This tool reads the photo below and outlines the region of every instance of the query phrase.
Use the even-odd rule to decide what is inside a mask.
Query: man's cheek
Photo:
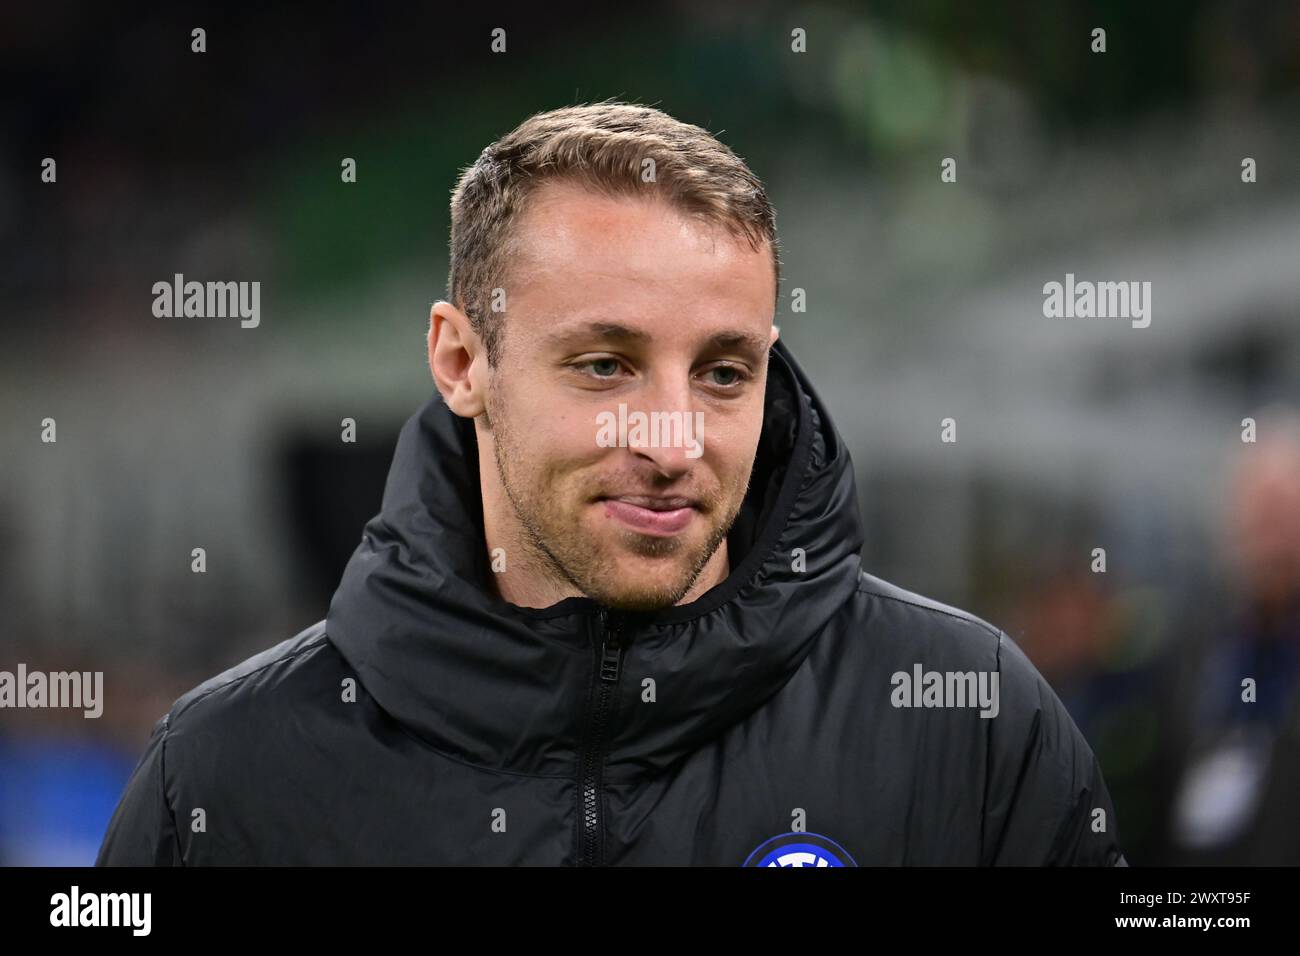
[[[747,422],[715,422],[714,428],[710,432],[706,418],[701,462],[710,466],[725,484],[732,483],[738,473],[742,482],[746,478],[754,460],[758,444],[761,420],[757,428]]]
[[[523,402],[520,407],[521,414],[516,418],[516,426],[520,433],[520,441],[538,449],[538,454],[546,454],[548,450],[563,458],[586,458],[599,449],[598,440],[600,425],[596,413],[586,414],[570,407],[557,411],[558,404],[543,397],[533,397]]]

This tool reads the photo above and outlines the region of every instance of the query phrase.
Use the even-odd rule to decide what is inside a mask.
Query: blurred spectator
[[[1259,442],[1246,445],[1236,464],[1227,511],[1227,535],[1234,574],[1230,599],[1209,605],[1223,610],[1209,618],[1209,626],[1187,642],[1178,662],[1178,691],[1173,698],[1176,719],[1168,746],[1179,762],[1170,809],[1168,863],[1236,865],[1249,864],[1292,865],[1300,863],[1300,612],[1300,415],[1258,415]],[[1253,681],[1253,692],[1242,684]]]

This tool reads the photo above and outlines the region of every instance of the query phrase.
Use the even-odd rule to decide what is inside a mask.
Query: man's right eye
[[[618,359],[610,357],[601,357],[575,363],[571,366],[591,378],[611,379],[617,376],[620,370],[621,363]]]

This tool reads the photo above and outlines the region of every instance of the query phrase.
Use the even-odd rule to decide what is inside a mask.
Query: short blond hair
[[[646,197],[648,188],[681,211],[711,225],[720,226],[758,251],[765,241],[770,246],[778,299],[781,267],[774,212],[761,182],[735,153],[702,128],[679,121],[659,109],[612,100],[572,106],[534,114],[507,135],[485,148],[475,162],[461,173],[451,199],[450,271],[447,298],[467,315],[485,345],[490,366],[498,364],[503,330],[502,314],[491,310],[493,288],[504,288],[508,264],[513,257],[516,224],[530,194],[545,181],[565,180],[609,196]],[[653,169],[653,182],[643,178],[646,169]]]

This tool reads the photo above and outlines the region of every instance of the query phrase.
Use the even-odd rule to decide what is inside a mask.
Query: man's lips
[[[699,509],[693,500],[679,496],[662,497],[638,495],[621,495],[599,498],[599,502],[603,504],[606,515],[642,533],[662,535],[676,534],[685,529]]]

